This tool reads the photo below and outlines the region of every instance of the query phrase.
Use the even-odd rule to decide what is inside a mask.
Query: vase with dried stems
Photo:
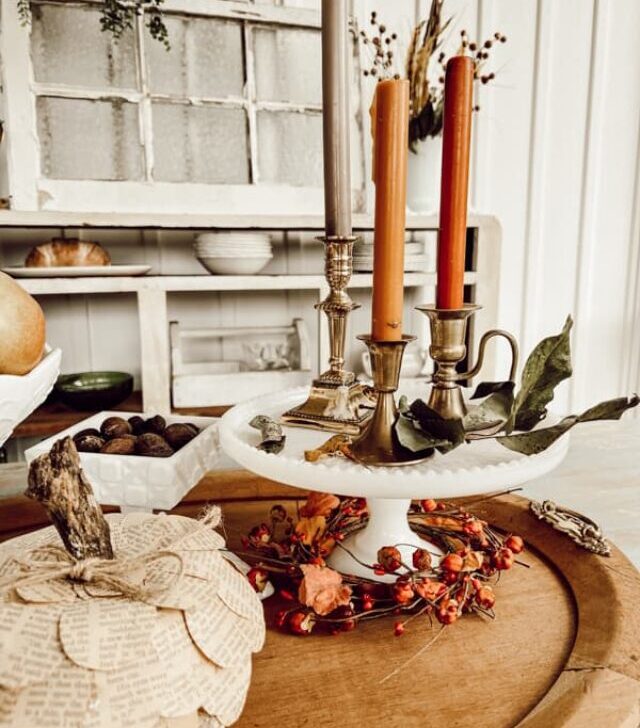
[[[407,205],[412,212],[436,212],[439,207],[439,186],[441,165],[445,67],[450,55],[470,55],[474,61],[474,79],[477,84],[486,85],[495,79],[495,72],[488,71],[487,66],[493,47],[508,40],[504,34],[496,32],[482,42],[472,40],[466,30],[461,29],[455,53],[446,53],[444,46],[451,43],[450,32],[454,18],[442,19],[444,0],[432,0],[428,17],[415,24],[409,39],[404,67],[397,68],[397,47],[400,43],[397,33],[393,32],[381,21],[377,12],[373,11],[370,18],[370,30],[360,29],[359,34],[363,50],[370,55],[363,63],[365,76],[381,79],[392,77],[409,79],[411,108],[408,134],[409,154],[407,194]],[[476,104],[473,111],[479,111],[480,107]]]

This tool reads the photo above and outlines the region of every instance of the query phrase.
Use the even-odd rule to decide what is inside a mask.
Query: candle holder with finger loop
[[[514,381],[518,363],[518,345],[514,336],[503,329],[492,329],[484,333],[480,340],[476,364],[465,372],[457,372],[457,366],[467,354],[466,339],[468,320],[482,307],[476,304],[464,304],[462,308],[454,309],[441,309],[432,304],[415,307],[429,318],[431,337],[429,353],[436,366],[431,382],[431,391],[427,405],[445,419],[462,419],[468,412],[462,393],[460,382],[469,380],[479,373],[484,362],[486,345],[492,338],[499,337],[506,339],[511,348],[511,363],[509,379]]]

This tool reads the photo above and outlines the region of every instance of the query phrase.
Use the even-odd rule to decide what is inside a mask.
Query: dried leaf
[[[326,518],[323,516],[312,516],[314,517],[301,518],[295,526],[295,531],[304,545],[310,546],[324,534],[326,530]]]
[[[328,614],[338,607],[348,604],[352,593],[351,588],[342,582],[342,576],[337,572],[329,568],[315,565],[301,565],[304,576],[299,588],[298,597],[300,602],[310,607],[320,616]]]
[[[600,420],[618,420],[626,410],[636,407],[640,403],[640,399],[636,394],[629,398],[624,397],[606,401],[594,406],[578,416],[573,415],[566,417],[554,426],[539,429],[529,432],[520,433],[496,438],[497,442],[514,451],[529,455],[540,453],[545,450],[576,424],[584,422]]]
[[[513,394],[515,383],[511,381],[487,383],[480,384],[471,399],[486,396],[483,402],[476,406],[470,406],[467,413],[463,419],[463,426],[466,432],[471,432],[499,427],[507,422],[511,416],[514,400]]]
[[[330,515],[330,513],[340,505],[340,501],[338,497],[332,494],[316,492],[311,492],[306,501],[300,509],[300,515],[304,517],[323,516],[325,517]]]
[[[352,457],[350,451],[351,439],[348,435],[339,434],[333,436],[319,447],[312,450],[307,450],[304,455],[307,462],[316,462],[323,457],[335,455],[342,455],[348,457]]]
[[[481,568],[483,564],[484,560],[484,554],[480,551],[472,551],[464,556],[463,561],[462,572],[470,572],[475,571]]]
[[[560,334],[543,339],[534,349],[526,361],[522,375],[521,388],[516,397],[513,414],[506,431],[518,430],[529,431],[546,416],[548,403],[553,399],[555,386],[572,375],[570,343],[570,332],[573,322],[569,315]]]
[[[418,399],[413,402],[410,407],[411,413],[419,425],[422,433],[434,439],[444,441],[445,445],[437,445],[436,449],[443,453],[449,452],[464,442],[465,436],[462,420],[458,419],[446,419],[433,410],[423,401]]]
[[[448,441],[434,438],[422,432],[416,425],[415,420],[404,416],[400,414],[395,424],[395,432],[399,443],[405,448],[415,453],[420,453],[427,457],[435,452],[435,446],[446,446]]]

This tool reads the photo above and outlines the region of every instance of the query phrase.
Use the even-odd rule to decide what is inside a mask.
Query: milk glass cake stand
[[[327,432],[285,426],[286,442],[284,450],[278,454],[265,453],[256,448],[260,441],[260,432],[249,426],[250,419],[259,414],[275,419],[308,396],[308,387],[302,387],[252,399],[235,406],[222,417],[219,428],[221,446],[231,458],[247,469],[257,474],[295,487],[353,497],[366,497],[370,521],[366,527],[343,542],[344,549],[336,548],[329,560],[330,565],[341,572],[372,578],[372,570],[366,566],[376,562],[378,549],[386,545],[398,545],[404,559],[410,563],[412,550],[419,546],[425,547],[425,542],[409,528],[407,514],[411,500],[427,498],[444,499],[490,493],[521,484],[541,476],[557,467],[566,455],[570,438],[565,435],[540,454],[528,456],[506,449],[492,439],[474,441],[459,447],[445,456],[438,453],[423,462],[401,467],[365,467],[341,457],[326,458],[314,463],[305,462],[304,452],[321,446],[330,436]],[[438,549],[431,543],[428,550],[437,553]],[[426,397],[428,393],[426,386],[419,396]],[[416,391],[410,393],[410,398],[415,398]]]

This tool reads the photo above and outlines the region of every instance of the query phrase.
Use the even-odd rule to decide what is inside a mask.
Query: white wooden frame
[[[257,115],[260,110],[279,111],[321,115],[321,104],[300,104],[257,100],[255,86],[252,31],[255,26],[284,27],[317,30],[320,26],[320,13],[315,10],[264,5],[228,0],[166,0],[164,12],[236,20],[242,24],[247,80],[244,96],[221,98],[181,97],[150,93],[147,84],[143,43],[148,42],[143,18],[139,19],[136,29],[136,47],[139,89],[81,88],[35,82],[30,56],[29,28],[20,27],[15,0],[0,0],[3,26],[0,38],[8,175],[11,208],[22,210],[57,210],[81,212],[156,212],[182,214],[206,212],[258,215],[270,212],[312,214],[322,211],[323,193],[322,187],[301,187],[260,182],[260,171],[258,167]],[[101,100],[117,98],[138,104],[139,124],[144,157],[144,179],[139,181],[100,181],[47,179],[42,176],[36,120],[36,99],[40,96]],[[153,100],[186,105],[244,108],[247,114],[250,173],[249,184],[236,185],[157,182],[153,181],[153,156],[151,106]],[[36,0],[41,4],[86,5],[96,1],[67,2],[56,0]],[[353,191],[354,209],[361,209],[364,198],[364,189]]]
[[[84,295],[106,293],[137,293],[141,354],[141,373],[144,411],[171,412],[170,336],[167,309],[167,293],[179,291],[267,291],[298,290],[315,291],[317,303],[325,299],[328,291],[324,275],[279,275],[233,276],[196,275],[192,276],[150,276],[123,278],[17,279],[33,295]],[[475,317],[475,332],[481,332],[497,325],[501,244],[501,229],[497,220],[490,216],[472,215],[468,225],[477,229],[476,270],[465,274],[465,284],[474,286],[475,301],[484,307]],[[128,217],[98,215],[83,219],[85,225],[105,225],[109,219],[112,227],[141,227],[146,226],[181,229],[204,227],[225,229],[242,227],[241,220],[233,217],[182,218],[134,216]],[[323,218],[298,216],[280,219],[280,225],[274,217],[252,220],[252,228],[322,230]],[[83,218],[77,215],[0,212],[0,226],[15,227],[19,220],[26,224],[29,219],[70,225]],[[405,287],[416,289],[418,298],[427,298],[435,288],[436,276],[434,272],[404,274]],[[485,380],[506,376],[507,371],[498,371],[504,360],[493,346],[489,346],[482,375]],[[318,351],[317,372],[325,367],[329,353],[325,316],[318,316]],[[409,216],[407,230],[434,230],[437,226],[437,217],[427,216]],[[352,290],[370,289],[372,278],[370,274],[354,274],[348,287]],[[368,230],[372,228],[371,219],[355,215],[354,224],[357,229]],[[418,333],[424,342],[427,335],[426,320]]]

